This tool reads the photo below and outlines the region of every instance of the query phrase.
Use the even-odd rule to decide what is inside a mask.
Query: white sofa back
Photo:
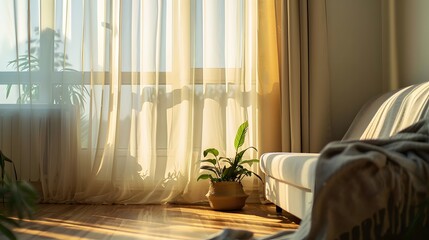
[[[386,138],[393,135],[399,131],[423,118],[427,118],[429,115],[428,105],[429,95],[429,82],[425,82],[425,83],[414,85],[392,92],[387,93],[369,102],[360,110],[343,139],[344,140],[372,139],[377,138]]]

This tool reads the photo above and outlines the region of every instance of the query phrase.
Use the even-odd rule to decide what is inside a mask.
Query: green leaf
[[[249,164],[249,166],[252,166],[253,163],[258,163],[259,161],[259,159],[252,159],[250,160],[245,160],[240,162],[240,164]]]
[[[205,170],[210,171],[214,173],[218,176],[220,175],[219,169],[215,168],[217,167],[212,166],[208,166],[204,165],[206,166],[201,166],[200,168],[201,170]]]
[[[231,159],[230,158],[222,157],[221,156],[220,161],[230,163],[228,164],[233,165],[233,163]]]
[[[219,154],[219,151],[217,149],[213,148],[208,148],[210,149],[206,149],[203,153],[203,156],[206,157],[209,153],[215,156],[216,158]]]
[[[12,84],[8,84],[7,87],[6,92],[7,90],[6,94],[6,98],[8,98],[9,97],[12,86]]]
[[[34,207],[37,202],[38,196],[36,192],[32,186],[25,181],[10,181],[7,174],[4,181],[4,184],[1,189],[0,194],[6,197],[5,201],[7,205],[6,209],[8,209],[12,214],[16,214],[19,219],[23,219],[25,215],[32,217],[31,216],[34,211]]]
[[[212,176],[209,174],[202,174],[198,177],[197,181],[199,181],[201,179],[205,180],[206,179],[212,179]]]
[[[250,172],[258,178],[259,178],[260,181],[263,182],[262,178],[257,174],[255,172],[251,171]]]
[[[203,170],[215,171],[215,167],[214,166],[210,166],[204,165],[205,166],[201,166],[200,169]]]
[[[241,162],[242,157],[247,150],[250,149],[254,149],[256,151],[258,150],[254,147],[249,147],[236,154],[235,161],[237,164]]]
[[[221,176],[224,181],[226,181],[233,180],[235,177],[237,173],[236,172],[236,168],[232,166],[231,167],[225,168],[223,172],[222,171],[222,176]]]
[[[217,162],[216,159],[203,159],[205,160],[201,160],[201,162],[208,162],[212,164],[212,165],[216,165]]]
[[[238,148],[242,146],[244,143],[246,135],[248,128],[248,121],[246,121],[242,124],[241,124],[237,131],[235,139],[234,144],[236,151],[238,151]]]

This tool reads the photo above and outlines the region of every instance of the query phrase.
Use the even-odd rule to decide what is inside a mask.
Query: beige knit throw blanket
[[[297,232],[285,231],[261,238],[254,238],[250,231],[227,229],[218,234],[211,239],[344,239],[397,239],[422,237],[422,234],[428,234],[429,220],[429,119],[424,119],[399,132],[391,138],[370,140],[333,142],[327,145],[322,151],[317,164],[313,204],[312,208],[303,219]]]

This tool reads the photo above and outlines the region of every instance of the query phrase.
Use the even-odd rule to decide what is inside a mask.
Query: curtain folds
[[[258,2],[238,0],[219,1],[201,0],[94,1],[76,0],[46,0],[40,1],[10,1],[0,11],[0,15],[13,16],[7,19],[13,28],[5,28],[1,34],[1,42],[10,48],[1,49],[0,74],[6,77],[0,93],[9,92],[8,96],[0,96],[2,108],[9,107],[12,113],[8,115],[1,114],[1,150],[17,163],[19,177],[40,185],[44,202],[130,203],[196,202],[205,200],[208,182],[197,181],[203,149],[217,147],[222,154],[232,156],[235,152],[233,143],[237,127],[247,119],[250,127],[245,145],[260,147],[258,122],[259,106],[258,95],[257,52]],[[260,183],[254,177],[244,180],[246,191],[250,193],[257,192]],[[248,151],[246,158],[258,158],[258,152]],[[257,171],[259,166],[253,165],[252,170]]]
[[[330,88],[327,41],[327,28],[326,1],[275,0],[269,1],[259,0],[259,27],[260,31],[258,48],[259,52],[259,78],[261,110],[260,121],[261,143],[265,151],[318,152],[330,139]]]

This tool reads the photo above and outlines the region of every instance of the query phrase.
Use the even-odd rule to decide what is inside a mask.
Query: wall
[[[347,130],[356,114],[365,102],[382,92],[382,53],[381,49],[382,35],[381,1],[367,0],[327,0],[329,62],[330,66],[331,86],[332,136],[334,140],[340,140]]]
[[[333,139],[338,140],[342,138],[353,119],[363,104],[383,92],[418,83],[429,81],[429,15],[427,11],[429,7],[429,0],[398,0],[384,1],[362,0],[327,0],[328,32],[331,83],[332,135]]]
[[[429,80],[429,16],[428,12],[429,6],[429,1],[425,0],[410,0],[404,1],[397,0],[395,6],[396,36],[397,40],[396,45],[397,52],[398,86],[400,87],[412,84],[425,82]]]

